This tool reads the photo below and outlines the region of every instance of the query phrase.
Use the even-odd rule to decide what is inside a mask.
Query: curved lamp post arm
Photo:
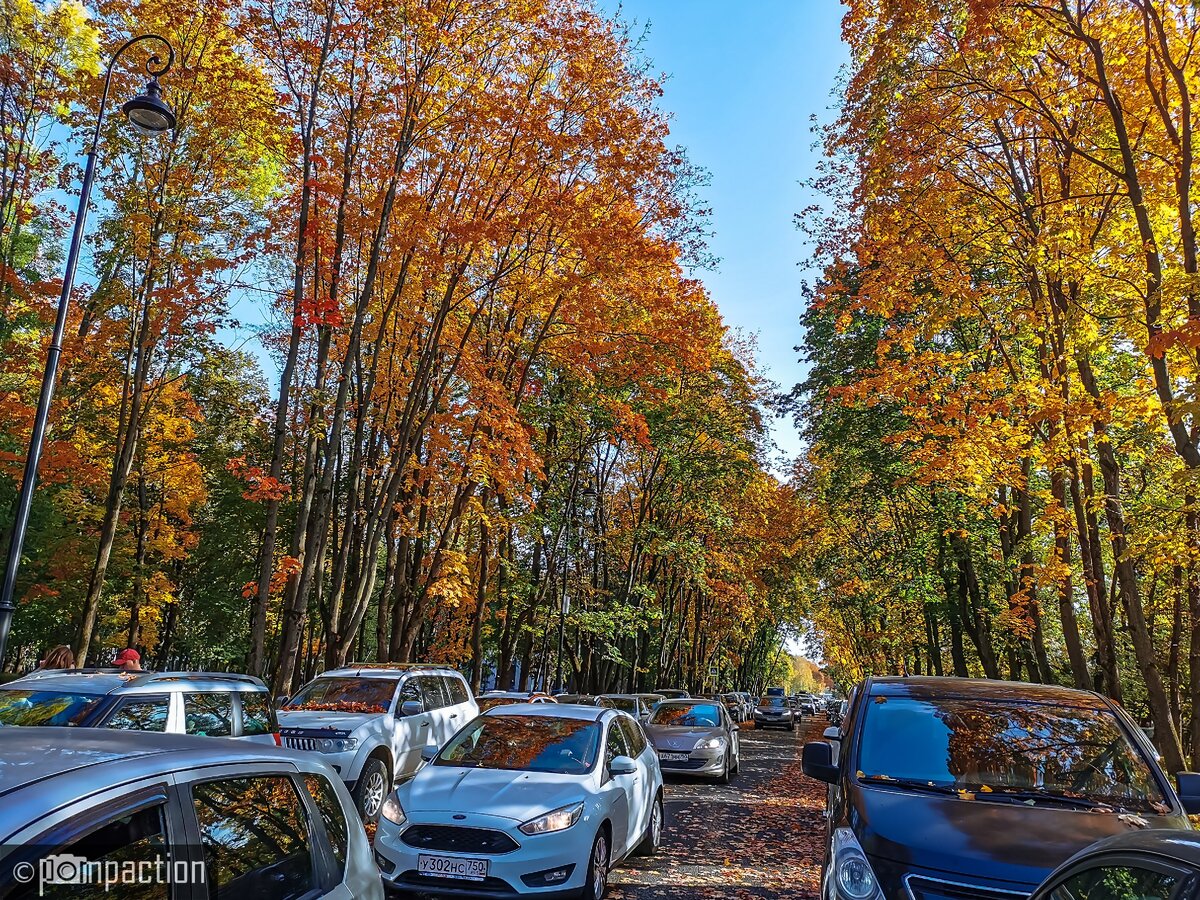
[[[162,36],[148,33],[131,38],[114,53],[107,67],[102,95],[92,139],[87,152],[86,161],[52,337],[48,351],[38,403],[20,490],[17,500],[0,597],[0,665],[4,659],[7,641],[15,608],[14,599],[17,576],[32,505],[32,501],[53,394],[74,281],[81,249],[93,182],[98,145],[115,65],[125,51],[143,41],[155,41],[167,48],[168,56],[165,66],[157,54],[151,56],[144,67],[153,80],[165,73],[173,66],[175,55],[172,45]]]

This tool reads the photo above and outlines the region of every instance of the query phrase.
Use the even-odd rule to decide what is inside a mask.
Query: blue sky
[[[673,115],[673,140],[687,147],[691,160],[709,171],[713,180],[705,195],[713,210],[713,252],[721,261],[716,271],[701,275],[729,325],[758,336],[760,362],[769,378],[788,388],[802,375],[793,347],[800,341],[801,283],[812,274],[802,265],[809,251],[791,218],[813,200],[801,186],[817,160],[810,120],[815,113],[823,122],[831,119],[832,90],[847,53],[840,37],[841,5],[833,0],[624,0],[618,9],[622,20],[650,25],[643,48],[657,69],[668,75],[661,107]],[[775,442],[790,456],[798,452],[801,444],[789,420],[774,423]],[[616,0],[606,0],[601,7],[618,13]]]

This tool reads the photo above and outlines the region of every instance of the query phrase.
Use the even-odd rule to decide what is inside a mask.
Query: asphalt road
[[[774,730],[766,732],[747,727],[741,733],[741,772],[729,787],[675,775],[667,776],[665,842],[657,857],[630,859],[612,872],[610,896],[618,900],[694,900],[768,898],[775,900],[806,900],[817,897],[825,825],[823,820],[824,786],[803,776],[800,770],[800,748],[805,740],[817,738],[827,723],[821,718],[792,733]]]

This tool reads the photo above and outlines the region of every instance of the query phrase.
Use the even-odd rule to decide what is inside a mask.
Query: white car
[[[664,821],[662,778],[656,755],[638,723],[625,713],[609,708],[548,704],[497,707],[470,723],[413,778],[397,788],[384,804],[373,847],[386,884],[401,891],[421,893],[469,893],[472,897],[573,896],[599,900],[607,890],[609,868],[634,852],[653,854],[661,844]]]
[[[479,713],[468,684],[456,670],[436,666],[358,665],[325,672],[302,688],[278,713],[282,744],[288,748],[318,752],[350,788],[364,822],[374,822],[393,784],[418,770],[425,747],[441,748],[459,729]]]

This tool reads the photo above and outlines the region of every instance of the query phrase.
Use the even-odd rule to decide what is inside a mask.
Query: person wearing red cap
[[[140,654],[135,648],[127,648],[119,653],[115,660],[115,665],[119,668],[125,671],[138,672],[143,671],[140,662]]]

